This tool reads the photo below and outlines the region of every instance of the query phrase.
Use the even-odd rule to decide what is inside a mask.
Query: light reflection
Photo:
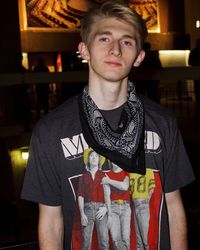
[[[188,59],[190,51],[188,50],[160,50],[159,53],[159,57],[162,64],[162,67],[175,67],[184,66],[188,66]]]

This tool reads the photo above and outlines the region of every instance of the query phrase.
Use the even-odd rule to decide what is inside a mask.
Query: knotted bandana
[[[136,94],[134,84],[130,82],[128,84],[128,98],[127,102],[124,106],[120,119],[118,129],[114,131],[109,125],[103,116],[101,112],[92,99],[88,93],[88,87],[85,87],[82,94],[79,96],[80,118],[84,137],[89,146],[93,148],[96,152],[105,157],[119,166],[119,167],[128,172],[132,172],[141,174],[145,174],[144,145],[144,116],[143,105],[140,99]]]

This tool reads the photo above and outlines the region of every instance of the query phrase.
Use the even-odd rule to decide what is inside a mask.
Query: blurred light
[[[61,53],[58,53],[56,63],[57,72],[62,72],[62,60]]]
[[[162,66],[165,67],[172,67],[187,66],[188,64],[189,50],[160,50],[159,53],[159,57],[161,61]]]
[[[200,20],[196,20],[196,28],[200,28]]]
[[[27,70],[29,68],[28,55],[28,53],[23,52],[22,55],[22,64]]]
[[[86,60],[82,60],[82,63],[88,63],[88,61]]]
[[[22,159],[27,160],[29,157],[29,152],[27,151],[22,151],[21,154]]]
[[[149,33],[160,33],[160,28],[159,27],[156,29],[152,29],[154,30],[149,29],[148,32]]]

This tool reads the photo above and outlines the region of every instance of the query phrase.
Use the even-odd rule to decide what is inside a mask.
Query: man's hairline
[[[128,24],[132,26],[134,30],[135,33],[137,33],[137,35],[133,35],[135,36],[133,38],[136,42],[137,44],[137,38],[136,38],[138,34],[139,35],[139,32],[135,26],[136,25],[134,25],[130,22],[129,22],[126,20],[122,18],[114,16],[103,16],[101,20],[101,16],[96,16],[95,19],[96,20],[98,19],[102,21],[102,19],[114,18],[118,20]],[[90,33],[89,33],[88,37],[89,38],[84,41],[81,41],[86,44],[87,47],[90,47],[91,42],[94,40],[97,34],[97,33],[92,36],[92,38],[91,40],[92,30],[93,26],[97,23],[93,22],[91,25]],[[139,45],[138,47],[137,45],[138,52],[142,50],[142,48],[139,49]]]

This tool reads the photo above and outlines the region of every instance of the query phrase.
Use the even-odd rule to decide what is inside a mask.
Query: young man
[[[147,34],[146,26],[140,16],[126,6],[115,1],[108,1],[99,7],[89,10],[83,19],[81,33],[82,41],[79,45],[79,51],[82,58],[88,61],[89,71],[88,85],[80,95],[71,99],[41,120],[33,131],[30,148],[30,156],[25,178],[22,194],[23,198],[39,203],[39,241],[41,250],[82,249],[80,213],[78,215],[77,194],[79,178],[84,172],[83,151],[89,147],[93,148],[98,154],[102,155],[119,166],[125,171],[140,174],[137,189],[142,191],[142,182],[145,178],[146,168],[150,168],[154,171],[155,187],[151,198],[148,240],[149,249],[187,249],[187,235],[185,214],[179,189],[192,181],[194,176],[187,156],[173,115],[158,105],[148,100],[139,98],[132,83],[128,79],[129,72],[133,66],[138,67],[146,54],[141,49]],[[136,249],[135,230],[134,221],[131,221],[130,249]],[[91,250],[99,248],[94,234]]]

